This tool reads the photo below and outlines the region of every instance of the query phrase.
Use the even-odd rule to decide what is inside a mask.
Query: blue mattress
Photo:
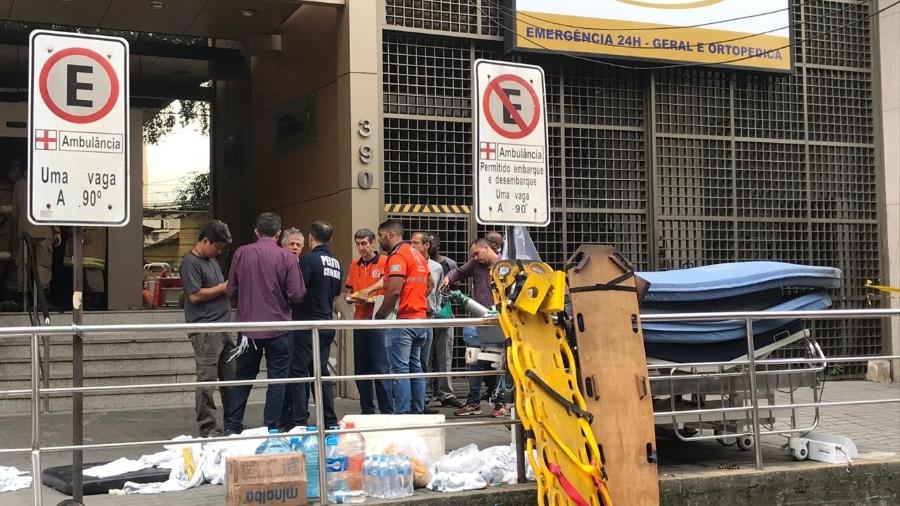
[[[649,302],[676,302],[713,300],[750,294],[775,288],[791,287],[798,288],[836,288],[840,285],[841,270],[832,267],[809,266],[779,262],[763,261],[754,261],[712,265],[678,270],[636,273],[650,283],[649,291],[645,299]]]
[[[642,324],[644,339],[646,343],[717,343],[740,339],[746,339],[745,324],[744,320],[725,320],[709,322],[648,322]],[[818,310],[825,309],[833,305],[830,297],[826,293],[815,292],[792,299],[766,309],[766,311],[785,311]],[[754,323],[754,335],[763,334],[789,325],[796,320],[792,319],[780,319],[776,320],[759,320]]]

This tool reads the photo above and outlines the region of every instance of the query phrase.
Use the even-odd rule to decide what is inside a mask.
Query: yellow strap
[[[889,286],[883,285],[878,285],[874,284],[872,280],[866,280],[865,285],[866,288],[877,290],[884,292],[893,293],[900,293],[900,288],[896,287]]]

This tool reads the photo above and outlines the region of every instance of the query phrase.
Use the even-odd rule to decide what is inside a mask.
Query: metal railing
[[[320,360],[313,360],[313,376],[302,378],[239,380],[229,381],[163,383],[135,385],[86,386],[74,388],[50,388],[42,385],[39,347],[42,339],[76,335],[81,337],[130,332],[233,332],[253,330],[312,330],[312,357],[320,357],[319,331],[323,329],[341,330],[407,328],[443,328],[498,325],[497,320],[492,318],[455,319],[387,321],[327,321],[185,324],[116,325],[84,325],[0,328],[0,339],[26,336],[31,338],[31,389],[0,391],[0,398],[31,397],[32,438],[30,448],[0,449],[0,454],[31,453],[34,505],[42,504],[41,473],[41,453],[49,453],[178,444],[168,440],[151,440],[41,447],[41,400],[53,396],[70,396],[74,394],[133,391],[185,390],[200,387],[305,383],[312,383],[316,398],[322,399],[322,383],[363,379],[429,378],[504,375],[505,371],[483,371],[461,372],[323,376]],[[780,431],[761,432],[759,420],[759,399],[757,395],[757,366],[761,364],[812,363],[821,359],[799,359],[795,358],[759,360],[754,356],[753,322],[759,320],[785,319],[802,320],[862,318],[890,318],[900,316],[900,310],[886,309],[773,312],[737,312],[645,315],[640,318],[645,322],[676,321],[744,320],[746,324],[748,354],[746,360],[676,364],[678,368],[698,366],[747,366],[751,397],[749,406],[699,410],[705,413],[743,412],[751,415],[751,431],[746,434],[755,437],[755,462],[757,470],[764,468],[759,437]],[[322,427],[324,403],[315,402],[319,459],[320,503],[328,504],[324,453],[326,435],[362,432],[375,432],[434,428],[434,424],[381,428],[327,430]],[[790,403],[765,408],[816,408],[893,403],[900,403],[900,398],[836,402]],[[443,423],[442,428],[474,427],[519,424],[515,419]],[[829,357],[828,362],[857,362],[874,359],[900,361],[900,354],[874,357]],[[230,441],[284,437],[280,434],[206,438],[202,441]],[[683,410],[655,414],[659,416],[676,416],[691,413]],[[672,364],[647,366],[652,370],[673,368]],[[523,455],[523,441],[518,437],[517,451],[519,456]]]
[[[33,238],[26,233],[21,237],[21,248],[19,252],[22,256],[21,266],[23,304],[22,310],[28,313],[32,327],[42,327],[50,324],[50,317],[48,303],[40,283],[40,278],[35,260],[36,256]],[[42,350],[39,354],[41,366],[41,378],[44,388],[50,388],[50,364],[51,344],[49,338],[43,338],[42,343]],[[50,411],[49,399],[45,398],[42,402],[42,409],[45,413]]]

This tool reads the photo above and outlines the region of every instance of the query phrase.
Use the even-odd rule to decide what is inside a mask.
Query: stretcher
[[[506,365],[515,385],[516,410],[526,434],[526,454],[535,472],[538,486],[538,502],[542,505],[612,506],[613,502],[608,485],[604,456],[592,429],[596,420],[578,386],[577,363],[569,342],[564,313],[565,275],[540,262],[500,261],[492,270],[492,288],[499,312],[500,324],[507,338]]]
[[[748,450],[754,446],[750,411],[739,410],[722,413],[703,413],[714,409],[748,407],[752,396],[747,365],[748,347],[745,322],[741,319],[708,322],[655,322],[643,324],[648,362],[653,365],[651,379],[657,433],[688,441],[714,440]],[[720,266],[641,274],[656,283],[651,285],[644,308],[650,313],[822,310],[831,307],[832,301],[821,289],[836,287],[842,272],[837,269],[770,262],[746,262]],[[760,422],[772,430],[780,420],[790,420],[786,433],[814,430],[818,422],[818,411],[812,407],[812,426],[798,428],[799,409],[766,407],[785,404],[783,399],[775,400],[779,392],[788,394],[791,405],[799,389],[809,389],[814,402],[820,398],[824,384],[825,357],[806,322],[794,319],[757,320],[753,325],[754,358],[761,359],[776,357],[809,358],[813,363],[769,365],[757,369],[757,396],[761,403]],[[720,365],[686,367],[681,364],[719,361]],[[703,275],[692,278],[690,272]]]

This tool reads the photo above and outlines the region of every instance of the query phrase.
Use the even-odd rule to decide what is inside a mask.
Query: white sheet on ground
[[[516,461],[516,454],[512,445],[490,447],[480,452],[475,444],[471,444],[451,452],[443,459],[433,466],[432,473],[432,478],[427,487],[432,490],[444,492],[457,492],[467,490],[475,490],[484,488],[489,484],[513,484],[517,482]],[[526,478],[534,481],[534,471],[526,460]]]
[[[433,474],[431,481],[428,483],[427,488],[434,491],[445,492],[459,492],[463,491],[483,489],[487,487],[487,483],[479,473],[438,472]]]
[[[86,476],[98,478],[105,478],[142,470],[152,467],[152,464],[145,463],[140,461],[128,459],[124,457],[103,465],[92,467],[84,470],[83,473]]]
[[[20,471],[14,467],[0,466],[0,492],[5,492],[18,490],[30,487],[32,484],[32,478],[26,471]]]
[[[125,494],[155,494],[163,492],[186,490],[205,483],[218,484],[225,484],[226,458],[231,457],[254,455],[257,448],[264,439],[249,439],[236,441],[223,441],[203,443],[199,440],[190,444],[180,444],[164,445],[165,451],[141,457],[138,462],[147,463],[171,470],[168,481],[142,484],[127,481],[122,490]],[[266,427],[244,430],[240,436],[260,436],[268,433]],[[172,441],[196,441],[189,436],[180,436]],[[303,432],[304,428],[297,427],[288,434],[298,434]]]

